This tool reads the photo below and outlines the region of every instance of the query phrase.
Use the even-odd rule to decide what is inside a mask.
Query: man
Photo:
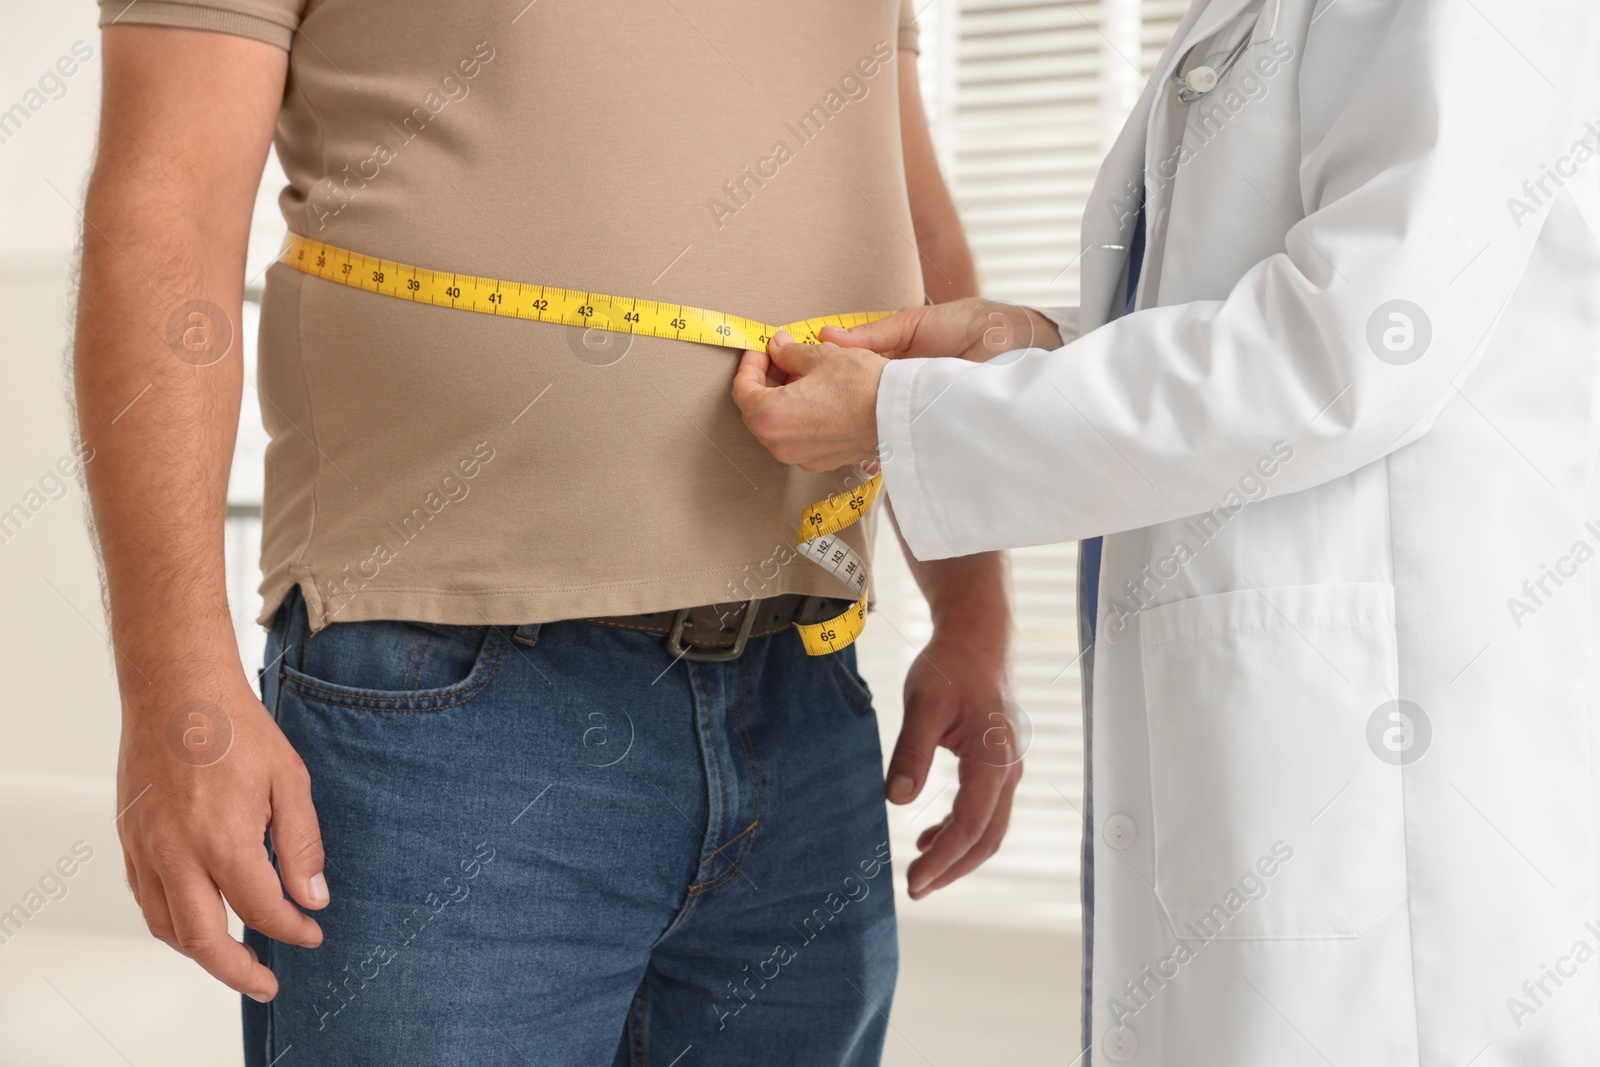
[[[269,648],[258,702],[238,661],[226,611],[222,546],[225,486],[241,391],[238,322],[250,208],[275,130],[288,226],[348,266],[358,254],[412,267],[714,309],[777,323],[971,293],[972,267],[932,155],[916,89],[911,14],[889,0],[761,10],[702,3],[424,5],[243,0],[106,1],[104,114],[87,207],[76,367],[80,431],[98,454],[90,482],[124,696],[120,826],[130,883],[152,931],[245,995],[248,1064],[876,1063],[897,961],[877,727],[851,652],[809,657],[792,625],[822,621],[851,605],[852,592],[794,551],[802,510],[847,486],[773,463],[727,401],[732,351],[432,307],[327,281],[280,262],[265,273],[258,394],[270,434],[262,545]],[[955,818],[908,871],[915,897],[969,872],[999,845],[1019,770],[980,748],[1005,685],[1006,599],[999,556],[919,567],[937,634],[907,682],[907,722],[887,777],[891,801],[915,798],[940,743],[965,753]],[[227,936],[224,900],[249,927],[243,944]],[[870,523],[840,535],[864,556]],[[760,253],[782,245],[787,266],[769,270]],[[837,269],[838,248],[860,255],[857,268]]]
[[[993,363],[879,357],[969,352],[985,324],[968,303],[911,311],[810,347],[774,344],[771,354],[747,359],[735,392],[750,423],[781,458],[818,471],[883,449],[887,487],[908,542],[922,558],[1105,534],[1094,639],[1085,933],[1090,951],[1086,1062],[1151,1064],[1569,1065],[1600,1060],[1597,712],[1596,472],[1600,443],[1600,175],[1600,8],[1574,0],[1537,5],[1443,0],[1348,2],[1209,0],[1189,12],[1104,167],[1084,221],[1082,306],[1034,320],[1045,346]]]

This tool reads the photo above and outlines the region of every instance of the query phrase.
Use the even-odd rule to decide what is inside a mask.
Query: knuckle
[[[297,834],[287,843],[287,847],[278,849],[280,858],[288,859],[292,863],[310,863],[321,864],[325,856],[323,842],[320,836],[314,835]]]
[[[282,913],[268,906],[258,903],[254,903],[241,907],[235,907],[235,913],[243,924],[250,929],[264,932],[279,925],[278,920],[282,917]]]
[[[231,855],[236,847],[232,838],[223,828],[214,826],[206,828],[198,833],[195,840],[194,851],[210,860],[217,860]]]
[[[216,953],[216,943],[214,938],[207,934],[186,931],[175,934],[174,941],[179,950],[197,961],[202,962],[213,958]]]
[[[149,840],[148,849],[157,866],[170,870],[188,862],[193,852],[191,845],[171,832],[164,831],[156,834]]]
[[[302,760],[295,759],[287,768],[288,785],[298,791],[303,791],[309,793],[312,783],[312,777],[308,768]]]

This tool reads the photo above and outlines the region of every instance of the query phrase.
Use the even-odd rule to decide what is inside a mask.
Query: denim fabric
[[[248,942],[277,975],[282,989],[270,1006],[244,1000],[246,1061],[252,1067],[437,1065],[642,1066],[878,1064],[898,962],[877,724],[851,652],[808,658],[793,630],[754,640],[734,663],[672,662],[659,636],[572,622],[501,628],[374,622],[335,624],[311,638],[297,594],[281,610],[268,642],[263,700],[309,767],[325,845],[332,904],[318,915],[327,940],[315,951],[282,945],[247,931]]]

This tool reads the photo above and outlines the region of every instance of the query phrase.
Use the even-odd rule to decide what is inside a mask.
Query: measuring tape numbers
[[[688,306],[447,272],[382,260],[292,233],[279,261],[309,275],[377,294],[445,308],[625,334],[635,334],[743,350],[762,350],[781,329],[803,343],[819,343],[819,331],[825,326],[851,328],[887,316],[889,311],[821,316],[779,327],[740,316]],[[882,486],[881,472],[864,483],[807,507],[801,517],[797,553],[828,571],[851,590],[857,601],[843,613],[822,623],[796,626],[809,656],[827,655],[853,643],[864,629],[868,596],[867,563],[836,534],[863,519]]]

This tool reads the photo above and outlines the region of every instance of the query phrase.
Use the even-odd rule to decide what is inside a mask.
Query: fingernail
[[[310,899],[315,903],[324,904],[330,901],[329,890],[323,873],[319,872],[310,878],[308,888]]]
[[[246,995],[258,1003],[270,1003],[271,997],[264,994],[248,993]]]
[[[774,341],[783,344],[788,344],[793,343],[793,337],[785,330],[779,330],[774,337]]]
[[[926,887],[931,879],[925,878],[911,884],[908,888],[909,893],[913,895],[921,894]]]
[[[909,775],[897,774],[891,778],[888,790],[889,797],[892,801],[901,802],[909,799],[914,789],[915,783]]]

